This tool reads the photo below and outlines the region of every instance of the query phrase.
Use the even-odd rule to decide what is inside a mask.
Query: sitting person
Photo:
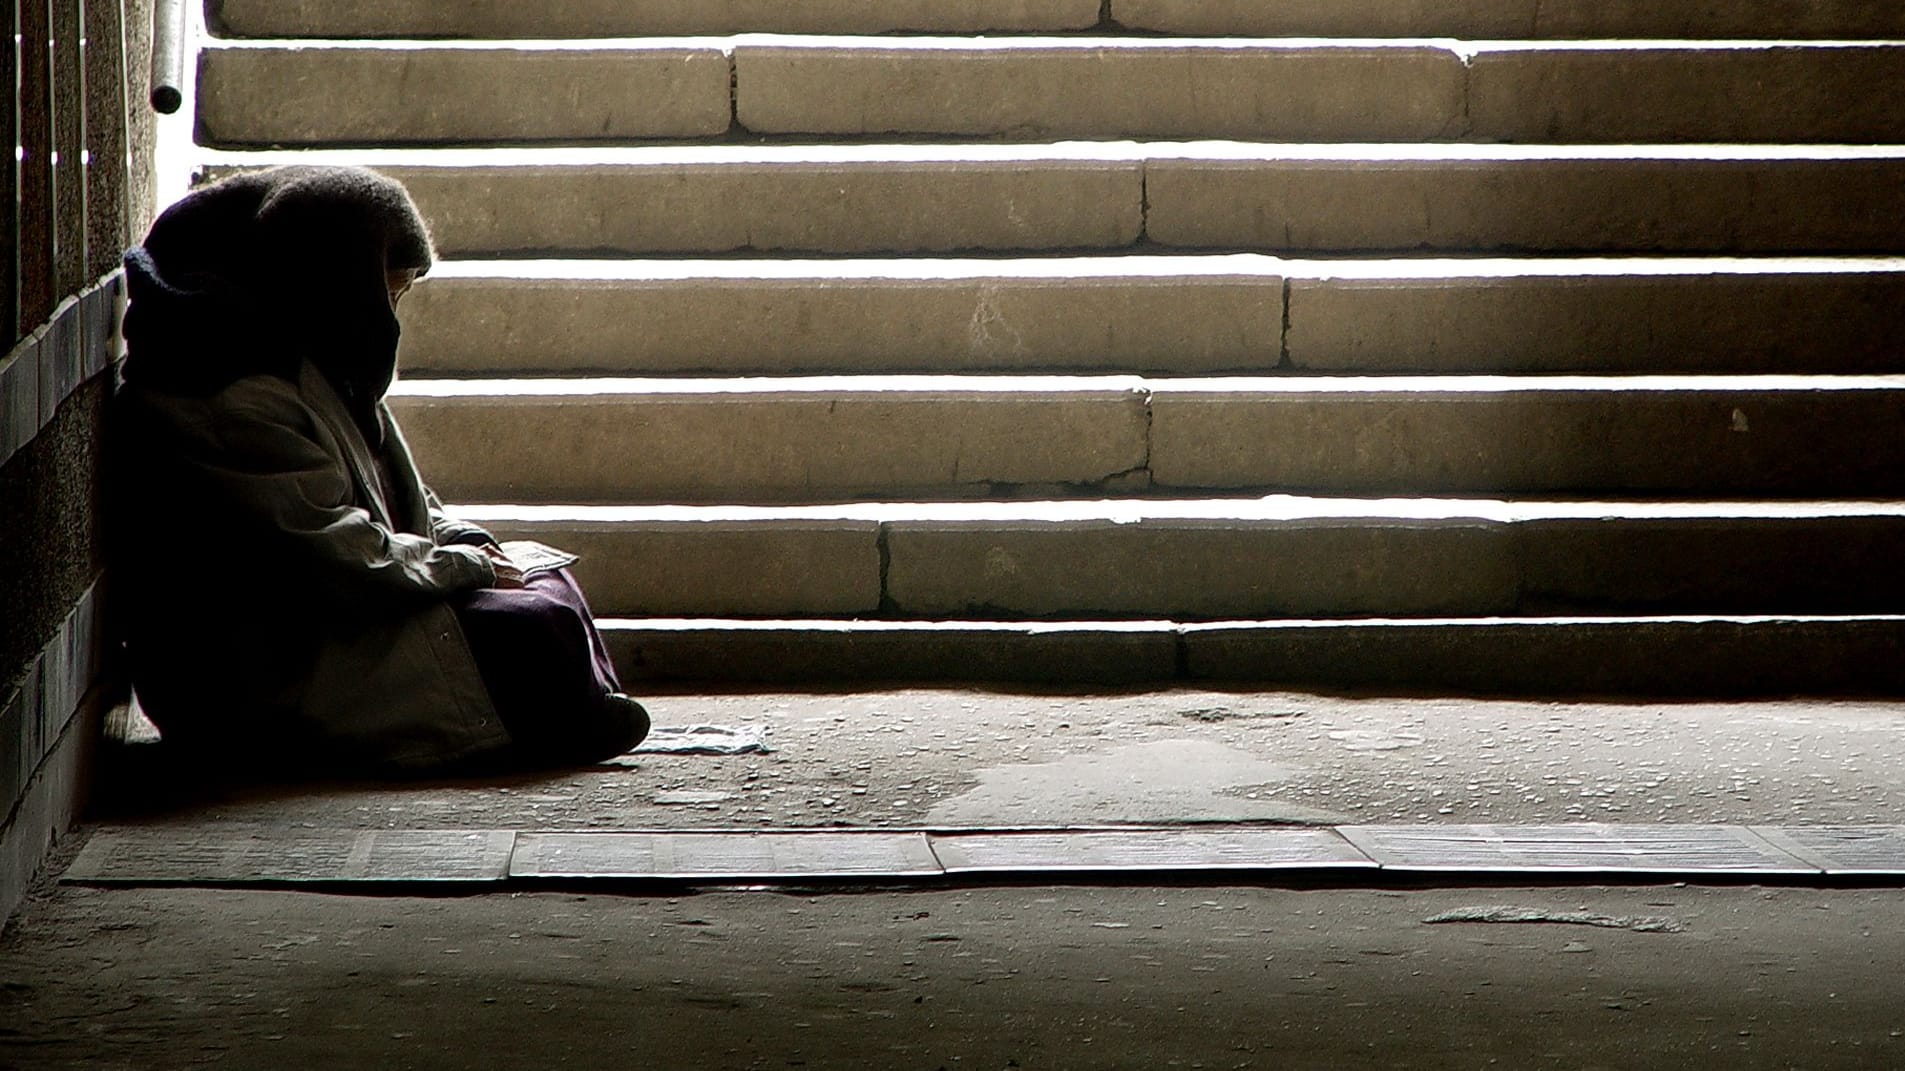
[[[298,166],[237,175],[197,190],[166,210],[126,260],[131,298],[124,329],[128,353],[110,421],[109,543],[115,602],[135,690],[166,744],[198,756],[302,762],[319,771],[439,772],[592,762],[623,752],[646,736],[649,717],[620,687],[582,595],[564,569],[524,575],[485,530],[445,515],[420,474],[383,398],[395,374],[398,298],[434,261],[429,233],[403,187],[364,169]]]

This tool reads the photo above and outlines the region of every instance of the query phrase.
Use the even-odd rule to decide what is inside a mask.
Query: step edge
[[[624,634],[643,632],[688,634],[722,632],[767,633],[866,633],[1095,634],[1186,634],[1231,631],[1284,631],[1296,629],[1387,629],[1470,628],[1479,630],[1513,628],[1563,629],[1584,626],[1827,626],[1839,624],[1890,624],[1905,628],[1905,614],[1858,613],[1854,614],[1710,614],[1433,617],[1413,618],[1389,617],[1190,620],[1163,619],[1139,620],[1053,620],[782,618],[658,617],[603,616],[595,620],[603,633]]]
[[[862,374],[710,377],[439,377],[397,381],[388,394],[394,400],[424,405],[432,401],[495,404],[541,400],[616,399],[634,401],[730,396],[789,402],[883,400],[912,396],[958,398],[993,396],[1058,400],[1099,401],[1135,395],[1179,399],[1200,395],[1258,402],[1274,396],[1368,395],[1394,401],[1394,396],[1603,395],[1695,395],[1699,396],[1865,394],[1905,391],[1905,373],[1730,374],[1396,374],[1165,376],[1124,373],[1095,375],[866,373]]]
[[[481,259],[461,257],[439,260],[422,286],[429,287],[452,280],[471,288],[483,285],[643,283],[767,283],[826,286],[846,281],[871,283],[968,284],[992,282],[1078,284],[1305,283],[1327,282],[1426,285],[1468,281],[1522,280],[1618,283],[1649,279],[1661,280],[1835,278],[1905,275],[1905,256],[1863,255],[1745,255],[1539,256],[1291,258],[1265,253],[1148,253],[1038,257],[884,257],[620,258],[611,260],[580,258]]]
[[[1252,498],[1047,500],[1019,502],[859,502],[840,505],[648,505],[644,506],[510,503],[452,504],[445,508],[453,515],[481,523],[554,526],[569,525],[841,523],[850,524],[1017,524],[1030,525],[1174,523],[1312,523],[1317,522],[1514,524],[1581,521],[1688,522],[1801,522],[1853,520],[1905,520],[1905,501],[1880,499],[1683,501],[1599,500],[1516,500],[1465,498],[1362,498],[1274,495]]]

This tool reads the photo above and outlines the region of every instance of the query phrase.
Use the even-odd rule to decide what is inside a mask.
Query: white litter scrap
[[[655,728],[630,754],[695,754],[728,755],[755,753],[769,753],[774,750],[767,741],[765,728],[757,726],[724,726],[701,724]]]

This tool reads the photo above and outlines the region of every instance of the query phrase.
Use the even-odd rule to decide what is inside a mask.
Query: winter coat
[[[435,259],[426,226],[401,184],[362,168],[295,166],[239,173],[195,190],[165,210],[126,260],[130,302],[123,328],[128,350],[109,426],[109,578],[136,692],[165,737],[195,751],[339,768],[420,769],[455,763],[507,746],[508,741],[451,605],[461,593],[494,583],[493,567],[477,547],[486,534],[444,518],[422,483],[382,399],[394,374],[400,330],[387,277],[394,271],[426,272]]]
[[[376,402],[382,444],[373,447],[325,375],[307,361],[293,380],[264,374],[243,377],[208,395],[179,394],[129,383],[118,393],[111,425],[115,462],[114,572],[133,678],[142,704],[167,737],[211,751],[275,751],[286,760],[336,768],[424,769],[475,758],[509,743],[449,602],[458,593],[494,584],[493,566],[477,546],[487,534],[447,517],[423,483],[387,407]]]

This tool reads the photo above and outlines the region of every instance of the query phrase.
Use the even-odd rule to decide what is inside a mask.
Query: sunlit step
[[[1879,142],[1905,139],[1905,111],[1892,106],[1890,92],[1905,76],[1905,45],[1882,42],[1453,42],[1444,40],[745,36],[720,38],[464,42],[421,41],[223,43],[200,53],[199,132],[208,143],[232,145],[609,142],[656,138],[709,138],[729,133],[894,138],[925,136],[1039,141],[1060,138],[1233,138],[1272,141]]]
[[[1905,469],[1885,446],[1905,424],[1905,377],[1231,377],[1160,380],[1129,376],[880,376],[736,379],[545,379],[409,381],[391,395],[419,461],[444,494],[468,501],[711,502],[816,502],[862,498],[1120,494],[1176,489],[1397,493],[1789,495],[1905,495]]]
[[[1562,38],[1608,39],[1617,38],[1905,38],[1905,7],[1866,0],[1812,0],[1802,3],[1714,3],[1710,0],[1602,0],[1596,3],[1556,4],[1549,0],[1468,0],[1430,3],[1375,0],[1111,0],[1111,16],[1129,30],[1201,35],[1284,36],[1435,36],[1480,39]]]
[[[1905,686],[1905,616],[1815,616],[1364,618],[1205,622],[799,620],[612,618],[599,622],[623,678],[647,690],[727,684],[1002,682],[1103,685],[1235,680],[1265,686],[1398,689],[1554,696],[1561,694],[1691,696],[1892,693]]]
[[[347,162],[379,167],[411,188],[447,256],[510,256],[813,252],[843,254],[1117,250],[1140,246],[1297,252],[1438,251],[1756,253],[1885,252],[1899,247],[1898,196],[1905,183],[1905,147],[1718,146],[1286,145],[1195,143],[899,146],[729,146],[512,150],[384,150],[205,154],[211,174],[275,163]]]
[[[1905,596],[1905,502],[1770,503],[1516,502],[1440,499],[1326,499],[1274,496],[1248,500],[870,503],[828,507],[715,507],[459,506],[455,510],[506,537],[539,539],[583,554],[577,570],[598,611],[611,616],[1207,620],[1306,617],[1450,617],[1645,613],[1808,614],[1891,613]]]
[[[320,0],[291,4],[278,0],[211,0],[208,19],[221,34],[265,38],[582,38],[722,34],[758,31],[788,33],[880,33],[910,31],[949,33],[1080,31],[1100,24],[1101,0],[821,0],[642,0],[564,0],[560,3],[527,4],[517,0],[461,0],[453,5],[439,0]]]
[[[1430,4],[1372,0],[1116,0],[1101,7],[1100,0],[816,0],[643,0],[575,0],[539,5],[512,0],[306,0],[211,0],[208,18],[218,32],[249,37],[367,37],[574,38],[760,32],[795,33],[1006,33],[1128,30],[1192,35],[1517,38],[1905,37],[1905,8],[1868,0],[1815,0],[1805,3],[1714,4],[1711,0],[1640,0],[1562,5],[1543,0],[1486,0]]]
[[[737,123],[752,133],[884,137],[903,134],[1040,139],[1071,137],[1232,138],[1270,141],[1459,140],[1545,142],[1882,142],[1905,136],[1905,111],[1893,106],[1889,91],[1905,77],[1905,45],[1855,42],[1475,42],[1345,39],[1126,39],[1088,37],[1043,39],[740,38],[733,47]]]
[[[1302,372],[1870,372],[1905,370],[1905,258],[1586,258],[1295,260],[1255,254],[967,259],[449,261],[441,264],[404,300],[403,362],[407,374],[484,376],[522,374],[669,375],[1115,371],[1166,374]]]

